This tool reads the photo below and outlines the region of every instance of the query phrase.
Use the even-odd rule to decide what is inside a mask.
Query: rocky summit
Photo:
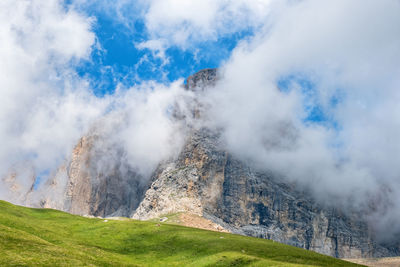
[[[159,217],[166,214],[182,212],[198,215],[210,220],[224,229],[233,233],[269,239],[336,257],[343,258],[377,257],[399,255],[399,247],[380,244],[374,239],[373,232],[365,221],[355,214],[348,214],[332,207],[320,205],[306,193],[272,173],[261,172],[230,154],[224,147],[221,134],[218,130],[202,126],[189,128],[183,148],[177,157],[161,163],[148,178],[138,174],[126,162],[115,160],[105,173],[100,163],[102,152],[100,143],[101,137],[94,135],[83,137],[77,145],[70,160],[65,163],[48,183],[48,192],[57,192],[58,199],[49,193],[40,202],[40,206],[58,209],[81,215],[105,216],[125,216],[143,220]],[[196,93],[206,90],[215,85],[219,76],[217,69],[205,69],[187,78],[185,88]],[[114,147],[114,158],[123,153],[123,148]]]

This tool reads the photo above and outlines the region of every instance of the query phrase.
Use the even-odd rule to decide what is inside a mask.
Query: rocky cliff
[[[74,214],[99,216],[103,217],[110,216],[122,216],[129,217],[139,204],[147,184],[144,178],[137,174],[122,160],[110,160],[111,157],[115,157],[122,153],[121,148],[115,147],[114,155],[110,155],[110,149],[106,143],[98,141],[103,137],[93,133],[85,137],[82,137],[74,149],[70,160],[59,168],[52,179],[49,180],[47,188],[50,192],[44,195],[48,196],[40,200],[40,205],[44,207],[60,209]],[[58,195],[52,194],[51,191],[56,191]]]
[[[195,213],[215,222],[234,233],[270,239],[337,257],[348,258],[394,255],[399,252],[375,243],[366,223],[358,220],[357,215],[350,217],[332,208],[325,208],[319,205],[304,193],[296,190],[293,185],[282,183],[271,174],[259,173],[220,148],[218,134],[207,129],[202,129],[192,133],[178,160],[161,165],[154,175],[150,188],[146,192],[144,199],[134,213],[133,218],[140,219],[147,219],[159,216],[166,213],[185,212]]]
[[[116,161],[115,166],[110,166],[105,173],[98,163],[104,150],[95,145],[100,137],[93,135],[82,138],[73,153],[71,160],[62,167],[51,183],[55,183],[61,177],[67,177],[62,202],[57,204],[48,199],[42,201],[43,206],[59,208],[76,214],[102,216],[130,216],[137,219],[149,219],[170,213],[185,212],[202,216],[234,233],[270,239],[337,257],[345,257],[349,258],[399,255],[399,248],[381,245],[374,241],[373,234],[367,224],[358,218],[357,214],[349,215],[333,208],[319,205],[306,193],[296,189],[296,185],[287,183],[272,173],[259,172],[226,151],[219,131],[205,127],[192,127],[187,136],[185,144],[178,157],[161,163],[149,178],[140,177],[125,163]],[[188,78],[185,88],[196,92],[203,91],[214,85],[218,78],[218,72],[214,69],[206,69]],[[199,110],[192,112],[195,118],[199,116]]]

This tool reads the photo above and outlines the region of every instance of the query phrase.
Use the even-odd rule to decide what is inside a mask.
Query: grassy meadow
[[[0,200],[0,266],[358,266],[351,263],[268,240],[203,230],[176,225],[151,221],[147,222],[132,220],[109,220],[76,216],[64,212],[48,209],[35,209],[16,206]]]

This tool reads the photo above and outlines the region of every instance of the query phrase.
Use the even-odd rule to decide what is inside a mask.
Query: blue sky
[[[127,25],[107,14],[102,9],[89,6],[80,11],[91,17],[95,18],[93,30],[97,37],[96,46],[92,51],[90,59],[81,62],[77,70],[80,76],[88,78],[94,91],[97,96],[113,93],[118,84],[129,87],[147,80],[151,80],[163,83],[167,83],[181,78],[185,78],[201,69],[218,67],[230,57],[232,51],[241,40],[245,40],[253,35],[252,27],[244,28],[237,32],[217,36],[211,40],[196,41],[193,45],[183,48],[177,45],[172,45],[166,48],[165,53],[167,63],[155,55],[153,49],[138,49],[136,44],[149,40],[150,36],[144,24],[143,18],[136,18]]]

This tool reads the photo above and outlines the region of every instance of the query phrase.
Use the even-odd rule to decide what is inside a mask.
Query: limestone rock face
[[[204,69],[200,71],[193,75],[189,76],[186,82],[185,88],[189,90],[196,91],[200,91],[204,90],[209,87],[215,85],[216,82],[218,78],[218,73],[217,69]]]
[[[145,185],[142,178],[122,162],[112,160],[108,160],[108,149],[103,147],[99,147],[98,136],[94,134],[81,138],[73,151],[72,156],[69,162],[59,168],[53,179],[50,180],[50,188],[60,191],[60,187],[64,189],[58,196],[52,195],[42,200],[41,206],[60,209],[77,215],[110,216],[130,216],[132,211],[138,206],[142,196]],[[66,185],[63,187],[58,185],[66,180]],[[105,168],[105,164],[111,164]]]
[[[146,192],[144,199],[134,213],[132,218],[141,219],[149,219],[166,213],[189,212],[200,215],[217,223],[231,232],[246,235],[271,239],[284,243],[340,258],[378,257],[398,254],[399,250],[380,245],[375,242],[366,222],[361,221],[356,214],[350,216],[332,208],[320,206],[305,193],[296,190],[296,186],[287,183],[270,173],[260,173],[253,169],[247,164],[235,158],[226,151],[221,144],[221,137],[218,131],[204,128],[191,131],[187,139],[186,144],[177,159],[160,165],[153,175],[150,187]],[[207,69],[187,78],[187,89],[194,91],[201,91],[214,84],[218,76],[216,71]]]
[[[11,202],[15,204],[24,204],[28,199],[29,193],[33,191],[34,187],[35,177],[34,169],[28,164],[22,164],[10,169],[8,174],[4,177],[0,177],[0,189],[3,193],[4,198]]]
[[[303,193],[296,190],[293,186],[283,183],[276,179],[270,174],[258,173],[248,166],[220,148],[218,134],[207,129],[201,129],[192,133],[178,160],[160,166],[154,175],[152,183],[147,191],[143,200],[134,214],[132,218],[141,219],[147,219],[159,216],[166,213],[185,212],[193,212],[217,223],[230,232],[274,240],[291,245],[311,250],[336,257],[349,258],[395,255],[399,251],[393,251],[374,242],[366,223],[358,220],[357,217],[351,218],[331,208],[324,208],[318,205]]]
[[[161,163],[148,179],[139,176],[122,161],[103,168],[107,161],[103,158],[110,152],[99,144],[100,139],[94,135],[82,138],[73,153],[71,160],[59,169],[58,173],[52,181],[56,185],[66,177],[62,203],[55,202],[50,199],[43,201],[42,206],[53,206],[76,214],[102,216],[128,216],[137,219],[149,219],[170,213],[185,212],[204,217],[225,229],[234,233],[270,239],[337,257],[349,258],[390,256],[399,254],[399,247],[392,247],[381,245],[375,242],[367,223],[359,219],[356,214],[349,215],[335,209],[320,205],[307,194],[298,190],[294,184],[289,184],[272,173],[259,172],[246,163],[241,161],[226,151],[220,132],[206,127],[192,127],[186,138],[186,142],[178,157]],[[194,92],[200,92],[215,84],[218,78],[218,72],[214,69],[207,69],[189,77],[185,87]],[[124,153],[113,146],[115,159]],[[193,118],[198,118],[202,116],[197,109]]]

